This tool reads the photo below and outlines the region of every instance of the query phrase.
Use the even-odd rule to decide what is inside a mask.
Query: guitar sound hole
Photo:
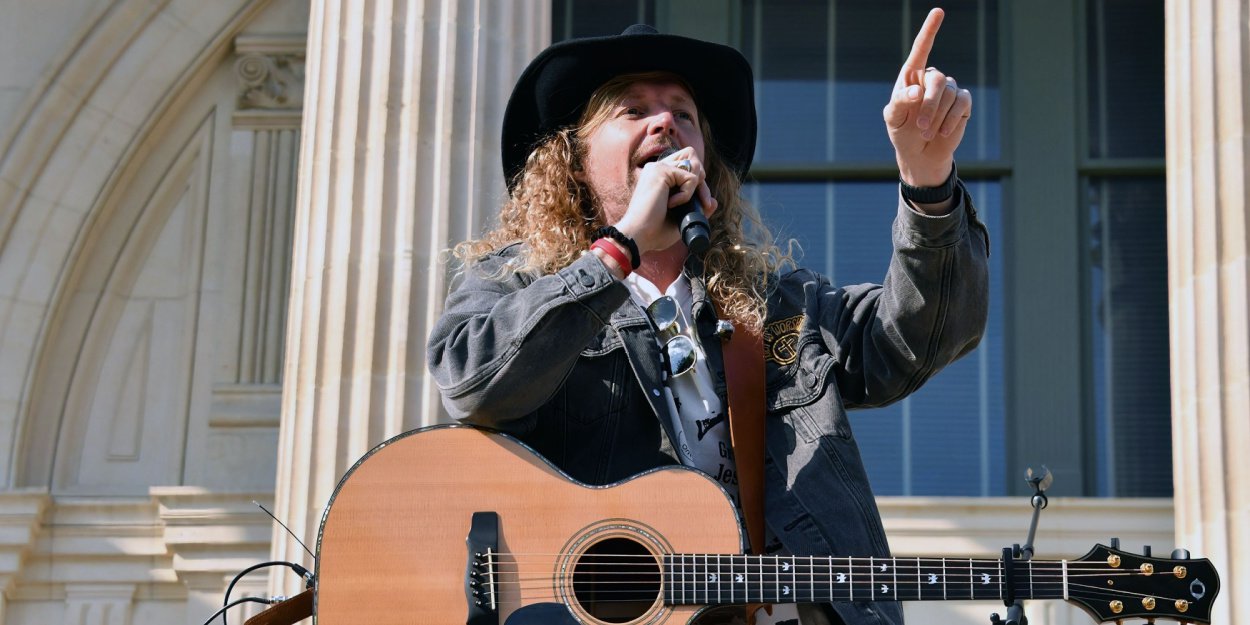
[[[580,557],[573,570],[573,593],[584,610],[595,618],[608,623],[627,623],[645,614],[655,602],[660,592],[661,572],[657,559],[642,545],[627,538],[610,538],[594,544]]]

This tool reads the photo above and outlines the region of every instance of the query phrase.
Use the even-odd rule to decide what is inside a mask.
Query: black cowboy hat
[[[577,123],[592,93],[612,78],[623,74],[654,71],[670,72],[681,76],[691,87],[699,110],[712,127],[716,152],[737,172],[740,179],[745,177],[753,158],[757,127],[751,68],[742,54],[732,47],[674,35],[661,34],[649,25],[632,25],[619,35],[568,40],[551,45],[532,61],[519,78],[505,110],[502,139],[503,169],[510,191],[530,152],[544,139],[558,129]]]

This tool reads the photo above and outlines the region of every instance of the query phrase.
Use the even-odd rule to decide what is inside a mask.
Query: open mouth
[[[643,168],[646,164],[660,160],[667,154],[678,149],[674,147],[665,145],[662,145],[651,148],[649,155],[637,162],[635,168]]]
[[[646,164],[654,162],[660,160],[660,155],[656,153],[656,155],[646,158],[640,161],[636,166],[638,168],[643,168]]]

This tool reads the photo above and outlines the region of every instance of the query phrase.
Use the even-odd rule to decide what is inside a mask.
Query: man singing
[[[987,315],[987,235],[955,170],[953,157],[971,113],[971,95],[926,60],[944,14],[935,8],[922,27],[883,113],[896,154],[901,179],[891,262],[881,285],[834,286],[822,275],[795,267],[740,193],[757,143],[752,74],[748,62],[735,49],[633,26],[620,35],[560,42],[546,49],[524,70],[503,119],[503,164],[510,192],[494,230],[454,248],[462,269],[428,342],[429,364],[452,418],[515,435],[578,481],[600,486],[658,466],[680,464],[701,470],[724,487],[750,525],[756,504],[764,518],[749,540],[756,551],[803,555],[888,556],[890,550],[845,410],[889,404],[913,392],[934,373],[977,346]],[[778,605],[769,611],[713,611],[702,621],[864,625],[903,622],[898,602],[847,602],[818,605]],[[734,375],[725,375],[731,347],[762,343],[761,435],[750,441],[730,431],[736,417]],[[679,223],[689,210],[701,211],[710,223],[706,246],[683,239]],[[762,445],[762,462],[748,466],[743,449]],[[762,484],[759,504],[750,503],[748,483]]]

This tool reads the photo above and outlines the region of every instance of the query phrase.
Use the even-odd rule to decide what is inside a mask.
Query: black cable
[[[235,576],[227,587],[223,603],[223,608],[213,615],[213,619],[220,613],[223,619],[223,625],[228,625],[228,618],[224,611],[234,604],[229,604],[229,598],[233,588],[239,580],[247,574],[258,569],[273,566],[286,566],[290,568],[307,581],[307,586],[311,587],[312,579],[310,573],[306,568],[294,563],[285,561],[268,561],[251,566],[243,570]],[[268,601],[255,598],[249,598],[258,601],[268,603]],[[211,617],[205,624],[213,620]],[[241,600],[235,604],[243,601]]]
[[[209,625],[218,615],[222,615],[224,620],[227,610],[243,603],[248,602],[253,602],[268,605],[272,603],[269,599],[254,597],[247,597],[236,600],[234,603],[228,603],[216,612],[204,622],[204,625]]]

